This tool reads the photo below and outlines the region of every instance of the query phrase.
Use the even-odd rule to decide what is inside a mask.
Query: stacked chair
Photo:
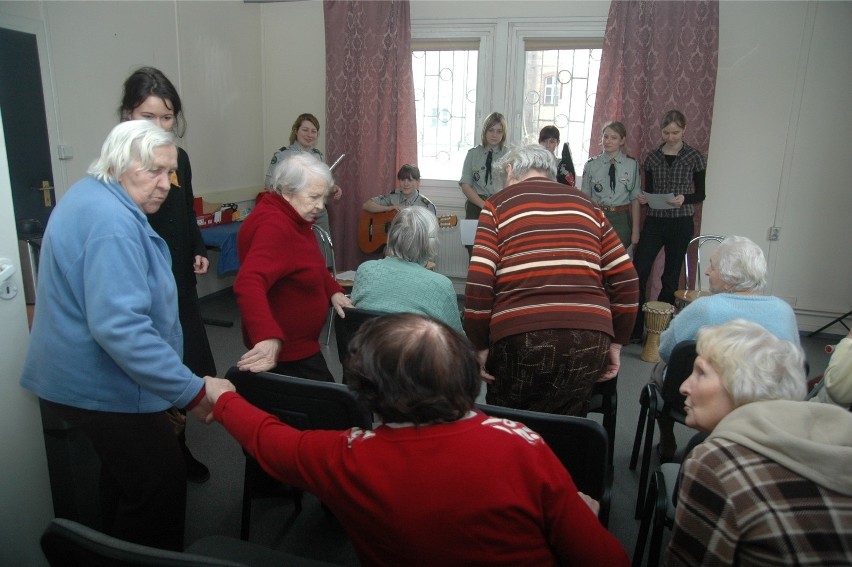
[[[681,385],[691,373],[696,354],[694,339],[677,343],[670,356],[662,389],[660,389],[653,383],[646,384],[640,395],[640,412],[629,464],[630,470],[635,470],[639,456],[640,446],[643,446],[635,517],[639,518],[644,507],[645,492],[650,472],[650,466],[656,419],[661,416],[667,416],[677,422],[685,424],[684,398],[679,391]]]
[[[648,560],[646,564],[650,567],[659,565],[661,552],[663,527],[671,528],[674,522],[681,467],[681,463],[663,463],[660,470],[653,473],[644,502],[644,509],[641,516],[641,522],[632,561],[633,567],[641,567],[645,554],[645,548],[648,543],[648,536],[650,531],[650,544],[648,548]],[[708,433],[698,432],[690,440],[683,454],[688,455],[694,447],[706,439]]]

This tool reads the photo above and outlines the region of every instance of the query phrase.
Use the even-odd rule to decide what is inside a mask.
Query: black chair
[[[369,319],[387,314],[387,313],[355,308],[344,308],[344,319],[335,313],[334,318],[334,327],[338,354],[341,364],[343,364],[348,353],[348,346],[351,339],[357,332],[361,325]]]
[[[649,530],[651,535],[647,563],[649,567],[659,565],[663,528],[673,526],[676,508],[681,463],[663,463],[659,471],[655,471],[649,484],[632,561],[633,567],[641,567],[644,557]],[[690,440],[684,452],[684,459],[691,452],[694,447],[702,442],[707,438],[708,434],[704,432],[697,432]]]
[[[589,413],[600,413],[603,417],[602,424],[607,433],[609,442],[609,459],[610,467],[612,467],[614,462],[614,447],[616,431],[618,398],[617,391],[617,384],[618,376],[608,381],[596,383],[593,388],[590,401]]]
[[[521,410],[484,404],[477,404],[478,408],[487,415],[522,423],[540,435],[569,472],[578,490],[599,501],[600,505],[599,520],[606,527],[608,523],[610,508],[612,479],[610,471],[607,434],[604,428],[594,420],[585,418]]]
[[[344,430],[354,427],[371,430],[372,421],[370,412],[360,403],[349,389],[341,384],[311,380],[268,373],[243,372],[232,366],[225,377],[233,382],[238,392],[252,404],[276,416],[283,422],[298,429]],[[246,461],[243,496],[241,538],[247,540],[249,536],[251,517],[251,502],[253,498],[264,496],[290,496],[294,501],[296,508],[291,521],[301,512],[301,491],[285,487],[266,474],[255,460],[246,453]]]
[[[158,567],[200,567],[279,566],[328,567],[328,563],[307,559],[225,536],[208,536],[189,546],[185,552],[169,551],[129,542],[107,535],[72,520],[56,518],[47,526],[40,540],[42,550],[51,567],[122,567],[135,566]]]
[[[662,389],[660,389],[653,383],[646,384],[640,396],[640,412],[629,464],[630,471],[636,469],[640,445],[644,445],[640,473],[635,517],[639,518],[644,507],[644,500],[649,473],[656,419],[661,416],[667,416],[680,423],[685,424],[684,397],[678,392],[681,385],[691,373],[696,354],[694,340],[687,340],[677,344],[673,350],[668,363]],[[641,442],[644,434],[644,443]]]

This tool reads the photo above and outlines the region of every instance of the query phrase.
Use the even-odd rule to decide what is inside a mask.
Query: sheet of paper
[[[473,219],[469,220],[460,220],[459,223],[461,241],[463,245],[468,246],[474,244],[476,230],[478,223],[478,219]]]
[[[354,281],[356,272],[353,270],[348,270],[350,271],[338,272],[337,275],[337,279],[340,280],[345,280]]]
[[[667,202],[675,198],[673,193],[663,194],[644,193],[644,194],[648,201],[649,206],[654,209],[668,209],[677,208],[677,207]]]

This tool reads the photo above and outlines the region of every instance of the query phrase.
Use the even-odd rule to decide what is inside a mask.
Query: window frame
[[[439,43],[446,42],[447,49],[453,49],[453,42],[479,40],[476,107],[476,118],[479,125],[492,110],[502,111],[507,118],[509,127],[508,144],[521,143],[521,130],[516,127],[522,119],[524,96],[523,73],[527,41],[542,45],[552,42],[555,47],[566,45],[579,48],[602,47],[606,28],[606,17],[575,17],[565,16],[548,19],[538,18],[493,18],[448,22],[444,20],[419,20],[411,23],[412,51],[417,49],[418,42]],[[464,198],[455,180],[437,180],[424,178],[421,185],[439,209],[463,206]],[[520,76],[519,82],[512,79]]]

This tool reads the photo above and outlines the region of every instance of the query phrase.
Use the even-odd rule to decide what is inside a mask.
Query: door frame
[[[47,127],[48,140],[50,148],[51,160],[55,198],[57,202],[68,188],[66,171],[58,155],[58,149],[60,144],[57,97],[54,85],[52,62],[50,55],[49,42],[45,22],[17,16],[0,13],[0,27],[15,31],[31,34],[36,37]]]

